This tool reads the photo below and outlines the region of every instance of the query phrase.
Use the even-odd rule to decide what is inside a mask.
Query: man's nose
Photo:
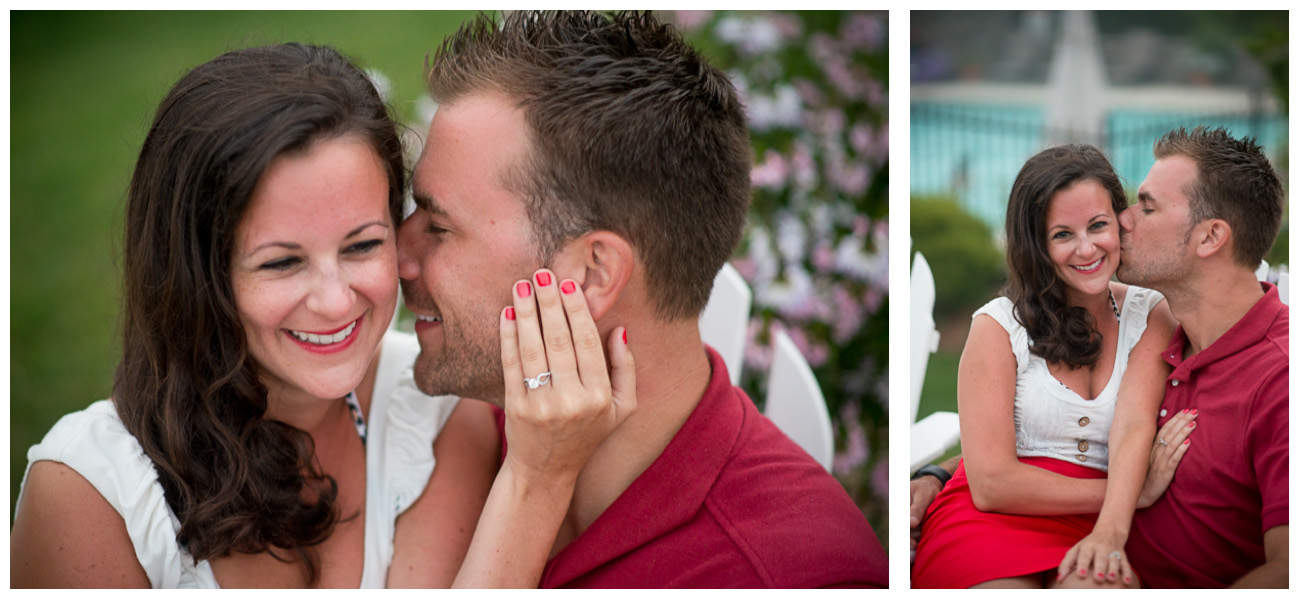
[[[418,250],[418,232],[414,230],[416,214],[412,214],[405,219],[398,228],[397,248],[398,252],[398,269],[399,279],[412,280],[419,276],[420,266],[418,258],[420,254]]]
[[[1123,231],[1132,231],[1133,220],[1132,213],[1136,205],[1135,206],[1131,206],[1122,211],[1118,217],[1118,222]]]

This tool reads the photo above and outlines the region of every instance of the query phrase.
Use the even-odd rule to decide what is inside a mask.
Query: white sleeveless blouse
[[[208,560],[196,562],[175,540],[180,525],[165,499],[152,462],[122,424],[110,400],[100,400],[84,410],[62,417],[42,441],[28,451],[28,473],[33,463],[43,460],[61,462],[81,474],[123,517],[137,557],[154,588],[219,588]],[[367,424],[368,434],[366,456],[366,517],[362,588],[384,588],[392,557],[396,518],[420,497],[434,469],[433,442],[459,400],[452,396],[429,397],[418,390],[413,380],[412,365],[420,349],[414,335],[391,331],[385,334]]]
[[[1017,365],[1014,413],[1017,457],[1042,456],[1079,464],[1106,472],[1108,468],[1108,440],[1121,380],[1126,369],[1130,353],[1146,329],[1149,311],[1164,298],[1159,292],[1130,285],[1121,312],[1114,369],[1106,386],[1094,399],[1084,399],[1052,376],[1045,359],[1028,351],[1032,343],[1024,327],[1014,318],[1012,301],[1005,297],[996,298],[975,312],[972,318],[985,313],[997,321],[1008,334]]]

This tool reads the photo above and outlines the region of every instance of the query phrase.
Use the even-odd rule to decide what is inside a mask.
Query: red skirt
[[[912,588],[966,588],[991,580],[1028,575],[1058,568],[1066,552],[1093,529],[1098,514],[1047,516],[1023,516],[979,511],[973,503],[963,461],[927,512],[912,572]],[[1106,478],[1106,472],[1046,457],[1020,457],[1021,462],[1072,478],[1089,479]]]

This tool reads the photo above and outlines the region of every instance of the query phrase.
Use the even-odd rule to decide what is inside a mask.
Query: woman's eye
[[[1093,223],[1092,230],[1100,230],[1105,228],[1109,223],[1105,221],[1100,221]]]
[[[345,251],[351,254],[362,254],[370,251],[380,246],[383,242],[383,240],[375,239],[361,242],[351,245]]]
[[[299,264],[300,260],[296,257],[288,257],[270,261],[262,264],[259,268],[264,270],[281,271],[287,270]]]
[[[1069,236],[1069,233],[1064,231],[1059,231],[1052,236],[1052,239],[1056,240],[1065,239]]]

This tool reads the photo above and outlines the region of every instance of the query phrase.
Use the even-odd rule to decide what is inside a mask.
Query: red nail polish
[[[623,343],[626,345],[627,343],[627,333],[626,329],[625,329],[622,334]]]
[[[1196,427],[1196,422],[1191,422],[1188,427],[1190,428],[1188,429],[1192,429]]]
[[[536,281],[540,287],[546,287],[550,285],[551,281],[551,274],[544,272],[540,272],[536,274]]]
[[[517,294],[521,297],[529,297],[531,294],[531,285],[527,282],[519,282],[516,287]]]
[[[570,294],[574,292],[577,286],[571,281],[564,281],[561,286],[561,290],[566,294]]]
[[[1192,409],[1191,412],[1192,415],[1196,415],[1198,413],[1198,409]]]
[[[1185,446],[1190,444],[1190,439],[1186,440],[1185,440],[1183,444]]]
[[[505,315],[508,320],[515,320],[515,311],[513,307],[507,307],[505,311]]]

